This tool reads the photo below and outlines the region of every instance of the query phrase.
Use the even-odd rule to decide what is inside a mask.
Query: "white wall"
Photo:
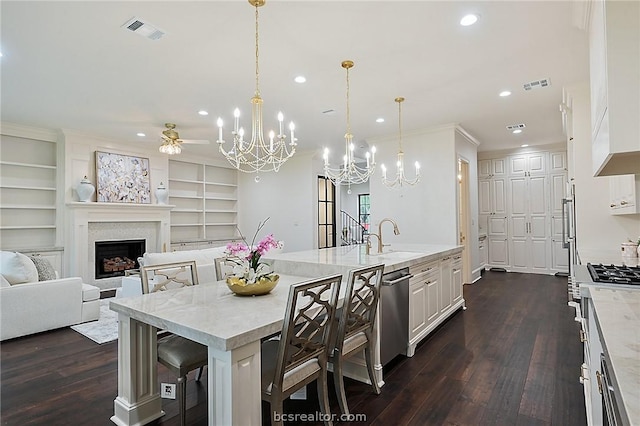
[[[385,243],[457,244],[457,162],[455,150],[455,126],[447,126],[440,128],[419,131],[403,135],[403,145],[406,173],[410,179],[414,176],[413,163],[417,160],[421,165],[421,181],[414,186],[404,186],[399,189],[388,189],[382,183],[379,169],[370,181],[371,207],[371,220],[373,231],[377,232],[378,223],[384,218],[389,217],[396,221],[400,232],[398,236],[393,235],[388,228],[383,229]],[[378,164],[385,163],[388,175],[395,173],[395,165],[398,149],[396,136],[391,136],[368,141],[377,147],[376,160]]]
[[[144,157],[149,159],[151,197],[152,203],[156,203],[155,190],[161,181],[167,186],[168,172],[168,156],[157,151],[152,151],[146,146],[137,146],[133,144],[125,144],[121,142],[104,139],[63,129],[61,135],[65,149],[65,166],[64,198],[65,202],[79,201],[75,189],[85,175],[96,186],[96,171],[95,152],[97,151]],[[95,192],[92,201],[96,201]]]
[[[455,143],[457,158],[468,163],[468,171],[469,213],[470,217],[468,241],[466,243],[466,249],[470,251],[471,274],[470,272],[471,281],[475,281],[480,275],[481,260],[480,259],[478,237],[479,232],[478,209],[478,192],[477,153],[478,143],[468,135],[458,129],[455,134]],[[461,228],[463,224],[458,224],[458,232]]]
[[[589,87],[585,84],[568,89],[573,100],[572,104],[573,126],[573,141],[569,141],[572,161],[569,162],[569,176],[574,179],[576,204],[576,238],[578,253],[584,263],[614,261],[620,259],[620,245],[629,238],[638,238],[640,234],[640,215],[610,215],[609,210],[609,177],[594,177],[592,168],[591,143],[590,98]]]
[[[252,237],[260,221],[270,217],[259,238],[269,233],[273,233],[276,239],[284,241],[284,251],[289,252],[317,248],[317,176],[321,173],[321,162],[311,154],[301,154],[297,153],[282,166],[279,172],[260,173],[260,182],[254,182],[255,174],[240,173],[238,181],[238,221],[240,229],[248,240]]]

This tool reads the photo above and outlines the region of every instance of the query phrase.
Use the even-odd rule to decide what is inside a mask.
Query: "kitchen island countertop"
[[[369,266],[381,263],[385,264],[385,273],[426,262],[432,261],[461,252],[464,246],[456,245],[412,244],[393,244],[385,246],[383,253],[377,255],[375,244],[371,249],[372,254],[366,255],[366,248],[364,244],[343,246],[332,248],[310,250],[294,252],[273,254],[269,253],[264,258],[273,261],[274,270],[289,274],[304,276],[314,276],[325,275],[329,273],[344,273],[346,269]]]

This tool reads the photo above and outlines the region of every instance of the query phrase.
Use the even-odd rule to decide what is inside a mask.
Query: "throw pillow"
[[[16,284],[36,282],[38,281],[38,273],[34,263],[33,263],[29,257],[21,253],[2,251],[0,254],[0,272],[9,283],[13,285]]]
[[[38,276],[38,281],[45,281],[52,280],[56,279],[56,274],[55,270],[51,264],[47,259],[40,256],[31,256],[30,258],[34,264],[36,268]]]

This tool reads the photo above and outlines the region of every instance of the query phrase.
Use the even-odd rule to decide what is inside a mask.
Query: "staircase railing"
[[[367,229],[357,220],[348,213],[344,211],[341,211],[341,222],[342,226],[341,237],[342,245],[360,244],[365,242],[368,234]]]

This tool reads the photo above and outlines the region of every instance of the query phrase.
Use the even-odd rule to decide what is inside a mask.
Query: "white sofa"
[[[186,261],[195,261],[197,272],[199,282],[208,282],[216,280],[215,263],[215,259],[223,257],[226,246],[196,250],[191,250],[157,253],[146,253],[138,260],[140,267]],[[142,295],[142,286],[140,276],[127,276],[122,278],[122,287],[116,291],[116,297],[126,297]]]
[[[0,340],[5,340],[40,332],[68,326],[80,323],[99,319],[100,311],[100,292],[98,287],[83,283],[80,277],[53,279],[38,281],[33,279],[33,271],[24,258],[30,259],[21,253],[7,252],[2,252],[2,259],[0,297]],[[25,267],[25,274],[21,278],[21,271],[16,272],[11,266],[17,264],[18,258]],[[16,282],[24,279],[28,280],[23,282]]]

